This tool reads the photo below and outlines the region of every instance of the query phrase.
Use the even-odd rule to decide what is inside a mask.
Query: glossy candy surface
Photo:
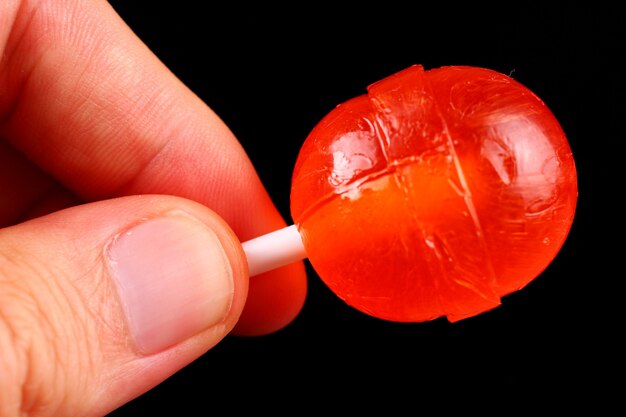
[[[508,76],[486,69],[470,67],[444,67],[426,71],[417,64],[369,86],[366,93],[334,108],[312,131],[302,147],[294,169],[291,199],[291,215],[301,234],[311,264],[328,287],[349,305],[372,316],[392,321],[417,322],[445,316],[453,322],[499,306],[501,297],[525,286],[547,268],[561,248],[573,223],[578,191],[575,166],[569,144],[557,120],[543,102],[528,89]]]

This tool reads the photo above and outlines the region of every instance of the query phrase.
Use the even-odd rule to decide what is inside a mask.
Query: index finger
[[[0,134],[32,161],[87,202],[124,195],[153,193],[177,195],[197,201],[210,207],[226,220],[242,241],[284,227],[285,223],[269,198],[244,150],[224,123],[168,70],[129,29],[106,1],[76,2],[67,0],[32,2],[4,1],[0,13],[7,24],[0,25],[0,49],[3,53],[0,70]],[[268,333],[291,322],[302,306],[306,291],[304,268],[300,263],[253,278],[249,293],[250,314],[245,310],[238,330],[246,334]]]

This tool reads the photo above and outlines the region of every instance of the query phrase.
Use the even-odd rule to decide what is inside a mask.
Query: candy
[[[369,86],[366,93],[334,108],[311,132],[302,147],[294,168],[291,196],[291,213],[310,263],[327,286],[350,306],[376,317],[390,321],[419,322],[446,316],[452,322],[498,307],[503,296],[523,288],[546,269],[562,247],[573,223],[578,191],[575,165],[567,138],[553,114],[535,94],[510,77],[488,69],[469,67],[444,67],[426,71],[416,64]]]

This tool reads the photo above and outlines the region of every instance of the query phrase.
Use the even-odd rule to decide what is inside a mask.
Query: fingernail
[[[231,265],[217,235],[204,224],[190,216],[177,214],[150,220],[134,227],[115,238],[109,247],[108,255],[112,273],[127,320],[130,332],[139,351],[144,354],[152,354],[183,341],[220,322],[226,317],[232,302],[234,288]]]

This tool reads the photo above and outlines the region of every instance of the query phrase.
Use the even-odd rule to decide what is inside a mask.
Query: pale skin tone
[[[306,277],[301,262],[249,279],[241,242],[285,226],[239,142],[220,118],[183,84],[137,38],[106,1],[40,0],[1,0],[0,11],[0,353],[0,416],[27,415],[99,416],[105,414],[138,397],[216,345],[229,334],[251,336],[276,332],[294,320],[302,307],[306,293]],[[172,210],[184,210],[212,229],[222,243],[232,269],[234,287],[231,308],[219,323],[174,345],[148,354],[137,350],[132,341],[120,305],[101,260],[104,244],[127,226]]]

